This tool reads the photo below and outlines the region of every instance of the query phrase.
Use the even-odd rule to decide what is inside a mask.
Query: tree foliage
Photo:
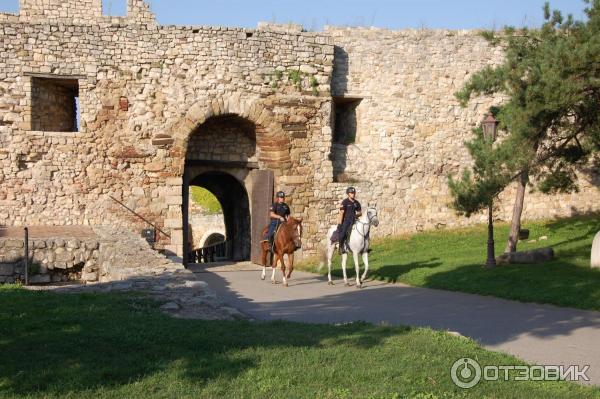
[[[191,186],[190,189],[192,199],[196,204],[200,206],[209,214],[217,214],[222,213],[222,207],[220,203],[216,197],[212,193],[206,189],[202,187],[195,186]]]
[[[474,170],[465,172],[459,179],[449,178],[449,185],[454,198],[453,206],[460,213],[469,215],[483,208],[508,185],[523,172],[536,179],[538,190],[548,193],[577,191],[578,187],[576,170],[591,163],[590,157],[597,156],[600,145],[600,0],[583,0],[587,4],[585,21],[577,21],[570,15],[565,18],[560,11],[552,11],[548,2],[544,7],[545,24],[539,29],[523,29],[505,28],[501,33],[487,32],[483,36],[493,44],[503,46],[506,53],[504,63],[494,67],[490,66],[473,75],[456,96],[464,107],[474,96],[500,94],[507,99],[493,111],[500,122],[501,138],[495,145],[485,143],[480,130],[474,131],[475,137],[466,145],[474,161]]]

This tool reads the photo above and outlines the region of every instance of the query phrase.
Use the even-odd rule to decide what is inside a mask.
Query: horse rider
[[[267,235],[267,239],[269,242],[269,248],[273,249],[272,248],[275,234],[280,223],[286,222],[291,213],[289,206],[285,203],[286,195],[283,191],[279,191],[276,195],[276,201],[271,205],[270,210],[270,222],[268,231]]]
[[[339,253],[342,254],[347,252],[346,246],[347,236],[350,233],[353,226],[356,221],[362,214],[361,204],[356,199],[356,190],[354,187],[350,187],[346,190],[347,198],[342,201],[340,208],[340,214],[338,226],[339,248]]]

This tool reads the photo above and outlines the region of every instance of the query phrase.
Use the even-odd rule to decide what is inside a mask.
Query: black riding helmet
[[[354,187],[350,187],[346,190],[346,194],[354,193],[354,194],[356,193],[356,189]]]
[[[286,198],[286,194],[282,191],[279,191],[276,195],[277,198]]]

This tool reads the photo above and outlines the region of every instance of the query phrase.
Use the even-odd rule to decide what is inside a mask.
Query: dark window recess
[[[246,32],[246,38],[250,38],[253,37],[253,33],[251,32]]]
[[[32,122],[32,130],[37,131],[64,132],[78,132],[80,127],[79,87],[78,80],[74,79],[46,78],[32,78],[32,108],[31,112]]]
[[[335,119],[333,139],[334,143],[347,145],[355,142],[357,131],[357,109],[363,99],[356,98],[334,98],[334,103]]]
[[[127,0],[102,0],[102,12],[104,16],[119,17],[127,17]]]

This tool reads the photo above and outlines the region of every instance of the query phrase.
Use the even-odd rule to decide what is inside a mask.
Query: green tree
[[[475,131],[475,138],[466,145],[474,161],[473,171],[465,171],[460,179],[449,178],[449,186],[454,199],[452,206],[460,213],[468,216],[484,208],[511,183],[516,181],[518,186],[506,252],[516,251],[525,192],[532,179],[536,181],[536,188],[545,193],[578,191],[577,170],[583,170],[591,164],[591,174],[599,171],[597,154],[600,147],[600,126],[598,113],[600,106],[600,0],[583,0],[586,4],[586,21],[575,21],[571,14],[565,19],[560,11],[552,11],[548,2],[544,5],[545,22],[541,28],[532,30],[507,27],[501,32],[484,32],[484,37],[493,44],[504,46],[506,54],[504,62],[497,67],[488,67],[473,75],[456,96],[465,107],[473,96],[501,93],[507,100],[492,111],[500,121],[501,138],[497,144],[485,143],[479,130]]]
[[[209,214],[218,214],[222,213],[222,208],[220,203],[216,197],[212,193],[206,189],[202,187],[195,186],[191,186],[190,189],[192,199],[196,204],[200,206]]]

